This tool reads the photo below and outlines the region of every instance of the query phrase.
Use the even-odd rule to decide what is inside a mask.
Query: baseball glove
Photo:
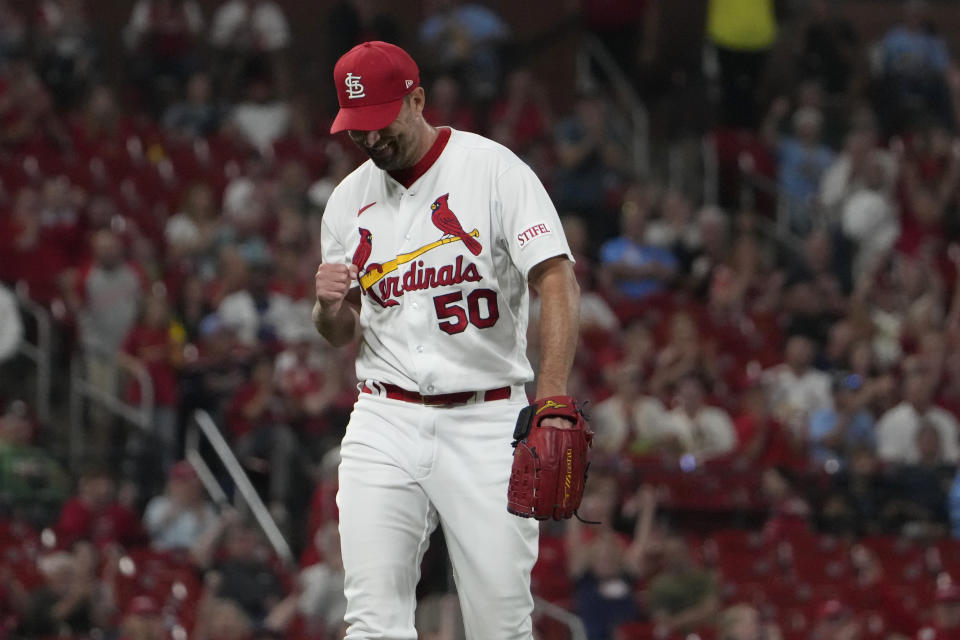
[[[568,519],[576,513],[582,499],[588,467],[587,454],[593,435],[577,402],[569,396],[554,396],[541,399],[521,410],[514,433],[514,452],[511,476],[508,488],[508,511],[516,515],[544,520],[550,518],[557,520]],[[562,417],[574,422],[570,428],[559,428],[542,425],[543,420],[550,417]]]

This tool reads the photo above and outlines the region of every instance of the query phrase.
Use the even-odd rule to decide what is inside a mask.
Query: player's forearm
[[[578,336],[579,320],[579,289],[570,261],[563,259],[548,268],[534,285],[541,297],[540,331],[541,351],[537,390],[537,398],[557,395],[566,395],[568,378],[573,363]]]
[[[355,337],[357,322],[357,315],[348,303],[343,303],[335,313],[327,313],[317,301],[314,306],[312,314],[313,323],[318,332],[333,346],[338,347],[348,344]]]

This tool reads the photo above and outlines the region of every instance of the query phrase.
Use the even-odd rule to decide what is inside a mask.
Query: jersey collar
[[[444,149],[451,135],[451,129],[446,127],[438,128],[438,134],[436,139],[428,151],[420,161],[411,167],[395,171],[390,171],[389,175],[404,187],[408,189],[423,175],[432,167]]]

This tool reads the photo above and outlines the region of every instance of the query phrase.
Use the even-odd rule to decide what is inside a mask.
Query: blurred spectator
[[[268,356],[260,356],[253,363],[248,381],[238,388],[230,400],[227,409],[227,423],[233,442],[233,447],[242,464],[249,470],[266,474],[269,479],[269,494],[271,506],[277,517],[283,516],[293,488],[293,481],[298,469],[299,446],[295,435],[286,422],[287,417],[282,399],[276,390],[273,359]]]
[[[820,468],[829,463],[834,471],[846,462],[848,453],[854,449],[871,448],[875,447],[874,418],[864,406],[868,392],[864,387],[864,381],[861,376],[847,372],[837,374],[833,382],[833,407],[816,409],[810,416],[808,440],[810,460]]]
[[[783,636],[780,630],[776,624],[763,621],[757,609],[750,604],[740,603],[728,607],[719,613],[717,624],[717,640],[781,640]]]
[[[329,169],[328,147],[334,146],[327,136],[323,135],[322,127],[310,101],[305,96],[296,96],[290,101],[289,122],[286,133],[274,142],[272,152],[279,167],[302,166],[308,189],[310,180],[317,176],[325,175]],[[306,208],[307,202],[297,202],[299,207]]]
[[[0,365],[12,358],[18,351],[24,330],[17,300],[15,294],[0,281]]]
[[[643,87],[641,71],[649,71],[657,51],[657,41],[659,22],[660,0],[581,0],[581,22],[587,31],[594,35],[611,54],[619,67],[630,81],[635,82],[642,91]],[[610,80],[601,71],[601,77],[606,81]]]
[[[132,358],[132,366],[144,366],[152,383],[153,429],[152,435],[156,440],[142,449],[141,453],[149,452],[164,469],[169,468],[176,456],[177,440],[176,408],[177,404],[177,371],[182,361],[183,351],[183,336],[176,331],[171,319],[171,312],[165,293],[153,293],[144,300],[140,317],[127,334],[122,345],[122,352],[118,356]],[[126,396],[128,401],[136,407],[141,403],[144,392],[137,380],[129,380]]]
[[[45,449],[32,444],[32,429],[27,417],[27,407],[23,401],[14,400],[0,417],[0,503],[12,509],[12,513],[34,522],[50,520],[68,494],[68,479],[60,463]]]
[[[591,412],[591,422],[595,432],[594,446],[598,453],[609,456],[621,454],[645,454],[657,449],[660,439],[663,419],[666,412],[661,402],[655,397],[644,394],[642,365],[635,362],[625,362],[611,365],[610,386],[614,391],[613,395],[597,404]]]
[[[202,538],[196,542],[194,557],[200,567],[207,571],[206,579],[212,583],[215,596],[235,603],[247,617],[256,624],[263,622],[272,608],[280,603],[284,596],[285,589],[280,576],[271,564],[269,551],[259,530],[252,524],[235,516],[220,519],[217,526],[210,527]]]
[[[952,123],[951,105],[945,79],[950,60],[946,42],[936,31],[936,26],[929,16],[928,5],[924,0],[906,0],[903,4],[903,22],[888,31],[879,45],[877,74],[879,82],[876,104],[881,115],[887,132],[894,133],[904,130],[913,118],[926,113],[938,118],[944,126]]]
[[[9,150],[23,151],[43,149],[46,145],[59,151],[64,149],[70,144],[55,111],[55,105],[51,95],[34,70],[28,59],[16,57],[0,68],[0,147]]]
[[[662,437],[674,442],[679,454],[692,455],[699,461],[722,456],[732,451],[737,445],[736,435],[729,415],[721,408],[707,404],[705,383],[699,374],[692,372],[681,377],[676,384],[672,409],[664,416],[661,426]]]
[[[255,628],[252,622],[240,606],[231,600],[217,597],[216,590],[223,579],[216,577],[216,579],[208,579],[206,583],[207,587],[200,601],[193,631],[193,637],[197,640],[246,640],[252,637]]]
[[[799,71],[802,78],[818,80],[829,95],[843,95],[849,91],[858,71],[858,49],[859,39],[855,26],[845,15],[842,8],[829,0],[814,0],[809,5],[809,20],[804,29],[802,49],[799,58]]]
[[[0,216],[0,251],[4,256],[4,260],[0,261],[0,280],[25,288],[25,293],[35,302],[49,307],[53,301],[60,298],[61,286],[64,280],[64,272],[69,263],[52,229],[43,227],[41,223],[41,206],[39,195],[35,189],[24,187],[16,192],[11,212],[7,220]]]
[[[421,47],[430,53],[428,59],[433,71],[467,79],[465,88],[470,99],[476,101],[487,101],[493,98],[501,81],[502,67],[502,49],[511,35],[509,25],[490,8],[481,4],[459,0],[429,0],[424,7],[424,18],[418,33]]]
[[[299,331],[289,336],[288,348],[277,355],[275,362],[275,379],[277,391],[284,402],[289,423],[310,442],[325,448],[331,445],[330,438],[338,438],[341,434],[331,433],[326,414],[339,392],[338,362],[327,352],[321,351],[314,334],[309,328],[300,327]]]
[[[194,72],[187,81],[184,99],[169,106],[162,116],[163,125],[175,134],[187,139],[205,137],[215,133],[221,115],[220,110],[214,101],[210,76],[203,72]]]
[[[196,182],[185,190],[180,210],[167,220],[164,233],[168,251],[168,262],[174,264],[181,258],[194,259],[197,263],[198,270],[204,275],[209,275],[210,265],[203,265],[203,259],[209,257],[212,247],[219,225],[219,213],[217,209],[213,191],[206,183]]]
[[[940,586],[935,590],[931,624],[920,629],[916,636],[918,640],[946,640],[957,637],[960,632],[960,586],[951,583]]]
[[[790,112],[790,103],[783,97],[774,100],[764,124],[764,130],[768,143],[777,150],[778,161],[778,180],[781,197],[786,198],[792,230],[801,233],[809,232],[814,222],[813,202],[819,187],[821,178],[834,161],[834,152],[821,142],[823,119],[822,112],[813,107],[801,107],[794,112],[791,118],[791,135],[781,136],[779,132],[781,120]]]
[[[822,603],[817,609],[810,640],[859,640],[863,633],[862,624],[848,606],[837,600],[829,600]]]
[[[10,56],[20,53],[25,45],[27,33],[27,25],[23,16],[10,0],[3,0],[0,4],[0,66],[6,64]]]
[[[117,393],[118,371],[114,354],[121,349],[125,337],[134,325],[145,287],[143,278],[133,263],[126,259],[119,239],[112,231],[100,230],[95,233],[92,240],[93,261],[80,275],[76,289],[68,292],[67,302],[79,321],[81,343],[83,347],[88,381],[104,392],[113,395]],[[109,450],[110,428],[106,415],[94,418],[94,438],[100,452]]]
[[[710,286],[715,268],[724,261],[729,250],[728,246],[730,238],[729,222],[725,213],[717,207],[704,207],[697,212],[694,225],[697,229],[697,234],[700,238],[701,246],[689,258],[686,273],[687,288],[700,298],[704,297]]]
[[[88,15],[87,0],[43,0],[38,7],[36,28],[34,32],[38,73],[51,92],[57,106],[64,110],[74,107],[82,100],[88,89],[100,74],[98,67],[100,60],[93,22]]]
[[[250,273],[247,286],[226,295],[220,303],[217,313],[221,320],[235,329],[239,338],[245,344],[252,347],[258,344],[275,345],[289,325],[295,321],[290,317],[292,302],[287,295],[270,291],[272,268],[271,264],[253,264],[250,268]]]
[[[701,228],[693,223],[694,211],[692,201],[678,190],[668,190],[661,199],[658,216],[650,222],[646,230],[645,239],[651,245],[658,246],[668,249],[677,257],[682,272],[687,273],[693,256],[699,252],[701,245]]]
[[[758,0],[754,2],[742,2],[738,0],[709,0],[707,16],[707,39],[715,51],[720,87],[720,124],[749,130],[758,123],[757,104],[758,87],[765,68],[768,55],[777,38],[777,25],[773,0]]]
[[[423,108],[423,118],[434,126],[448,126],[460,130],[474,132],[478,130],[475,111],[461,100],[459,83],[455,78],[448,75],[442,75],[433,82],[429,91],[430,99],[429,104]]]
[[[184,373],[181,377],[181,410],[186,416],[199,407],[219,416],[224,405],[247,379],[251,350],[237,338],[236,331],[220,319],[215,312],[203,317],[198,329],[198,339],[195,356],[186,360]]]
[[[691,631],[705,624],[715,616],[720,607],[719,588],[716,579],[710,572],[698,566],[688,546],[681,536],[673,535],[664,542],[663,553],[664,568],[649,582],[647,601],[650,613],[657,626],[667,633]]]
[[[37,561],[44,583],[29,592],[20,623],[14,632],[17,637],[45,637],[63,634],[88,634],[95,628],[106,626],[113,612],[110,598],[104,592],[105,586],[100,580],[97,572],[99,559],[96,549],[91,544],[77,544],[72,551],[58,551],[47,554]]]
[[[529,68],[521,67],[511,71],[507,77],[504,97],[493,104],[489,116],[489,126],[493,138],[522,156],[527,155],[531,145],[544,139],[551,133],[553,117],[547,94]]]
[[[805,434],[811,413],[819,409],[832,407],[831,381],[829,375],[813,368],[814,348],[812,341],[808,337],[794,334],[787,339],[784,355],[784,362],[764,372],[775,416],[791,429],[796,434]]]
[[[346,600],[343,592],[344,578],[342,559],[340,553],[340,540],[337,522],[328,522],[319,528],[314,537],[313,543],[318,548],[321,561],[303,569],[300,574],[300,593],[298,603],[299,612],[305,617],[308,630],[329,631],[339,630],[346,608]]]
[[[896,155],[878,146],[878,133],[873,112],[869,112],[863,117],[854,116],[851,129],[846,135],[842,149],[820,180],[818,203],[825,209],[826,218],[833,223],[840,219],[840,214],[848,199],[855,193],[866,187],[867,178],[870,178],[871,189],[878,189],[886,196],[891,196],[899,168]],[[882,170],[882,183],[878,185],[874,180],[879,177],[872,172],[874,163],[878,164]]]
[[[199,4],[194,0],[137,0],[123,33],[125,44],[132,57],[133,72],[146,106],[156,118],[173,101],[198,63],[196,56],[198,49],[197,45],[204,26],[202,13]]]
[[[677,259],[668,249],[647,244],[645,238],[649,211],[639,206],[625,206],[620,216],[620,236],[602,244],[600,251],[600,260],[604,278],[614,294],[631,301],[639,301],[664,290],[674,277],[677,269]]]
[[[891,487],[887,477],[880,472],[880,462],[873,448],[860,448],[847,452],[847,465],[836,474],[832,475],[826,493],[824,503],[820,509],[821,530],[835,534],[852,533],[856,535],[872,535],[880,533],[883,529],[884,510],[891,493]]]
[[[574,611],[583,619],[589,640],[607,640],[619,624],[640,619],[643,615],[636,593],[637,583],[646,568],[645,564],[654,519],[655,499],[652,492],[641,490],[636,497],[639,511],[632,540],[616,532],[612,526],[620,503],[616,480],[610,475],[594,475],[592,486],[586,490],[581,508],[584,518],[600,524],[595,530],[586,530],[579,520],[570,522],[567,527],[566,540],[569,573],[574,582]]]
[[[150,596],[141,595],[131,599],[120,623],[120,631],[122,640],[165,640],[167,633],[166,625],[160,605]]]
[[[193,467],[189,462],[182,460],[171,467],[167,476],[167,483],[165,492],[152,498],[147,505],[143,517],[144,526],[150,537],[152,547],[160,551],[177,550],[190,550],[204,535],[208,528],[215,526],[217,515],[212,506],[206,498],[203,487]]]
[[[763,528],[763,536],[769,542],[777,542],[781,540],[789,540],[796,533],[810,533],[812,511],[808,501],[800,494],[795,476],[784,468],[768,468],[763,470],[761,478],[761,490],[770,507],[769,517]]]
[[[580,96],[574,106],[573,114],[561,120],[555,129],[554,136],[558,166],[553,182],[553,196],[558,208],[596,216],[603,212],[608,195],[617,187],[625,170],[628,156],[625,142],[629,137],[613,113],[607,98],[599,93]]]
[[[692,314],[685,311],[676,311],[669,317],[667,327],[668,332],[665,343],[657,353],[650,379],[650,390],[655,395],[664,397],[672,392],[682,379],[686,376],[694,374],[702,376],[708,381],[712,381],[714,377],[713,365],[716,359],[712,357],[712,343],[707,342]]]
[[[866,159],[863,169],[863,185],[849,195],[840,212],[840,224],[844,235],[853,245],[855,252],[852,262],[854,278],[862,276],[893,247],[901,231],[896,206],[887,193],[888,181],[881,157],[873,154]]]
[[[907,367],[903,380],[903,401],[880,417],[876,426],[877,443],[879,455],[883,461],[915,464],[920,461],[920,451],[917,446],[917,434],[926,423],[936,429],[940,437],[938,443],[945,461],[955,463],[958,459],[958,424],[954,416],[934,403],[935,387],[931,372],[920,366]]]
[[[366,41],[377,40],[392,43],[401,43],[401,32],[396,20],[390,13],[384,10],[384,4],[376,0],[338,0],[330,9],[326,22],[327,28],[325,38],[327,57],[331,69],[336,60],[354,46]],[[429,102],[434,102],[435,98],[431,92]]]
[[[266,154],[272,147],[273,143],[282,137],[287,131],[290,121],[290,108],[287,102],[278,98],[275,87],[270,80],[261,77],[252,79],[246,87],[246,95],[244,100],[236,104],[229,116],[229,122],[236,127],[243,140],[253,148]]]
[[[238,89],[257,79],[267,82],[271,81],[281,88],[286,88],[286,72],[281,55],[289,46],[291,37],[289,23],[281,6],[272,0],[225,0],[214,14],[209,40],[219,59],[213,76],[223,83],[223,94],[234,98]]]
[[[143,542],[145,537],[138,518],[131,508],[117,501],[116,481],[105,467],[91,466],[81,471],[75,496],[64,504],[55,528],[58,547],[69,549],[76,541],[89,541],[100,547],[113,543],[130,546]]]
[[[768,392],[761,380],[749,380],[741,396],[740,409],[734,420],[734,426],[738,447],[733,460],[734,465],[743,468],[768,468],[774,466],[794,467],[798,459],[797,450],[801,448],[801,440],[793,435],[772,414]]]

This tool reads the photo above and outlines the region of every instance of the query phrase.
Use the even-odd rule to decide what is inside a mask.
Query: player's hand
[[[543,426],[564,429],[571,429],[575,427],[576,423],[569,419],[561,417],[548,417],[543,419],[541,423]]]
[[[323,313],[332,315],[338,312],[350,288],[351,284],[358,276],[358,269],[354,264],[332,263],[324,263],[319,265],[315,278],[315,287],[317,299]]]

